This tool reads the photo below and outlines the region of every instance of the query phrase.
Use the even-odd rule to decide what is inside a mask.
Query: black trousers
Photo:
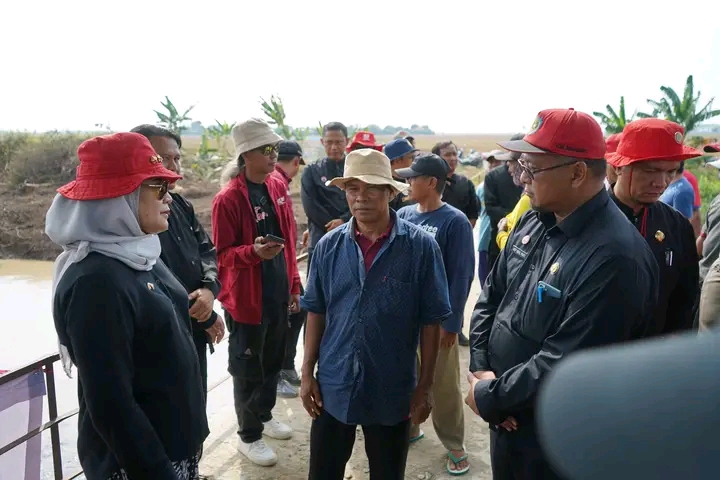
[[[548,464],[540,447],[535,431],[533,427],[524,427],[514,432],[500,431],[500,428],[492,426],[490,433],[490,446],[493,480],[564,480]]]
[[[310,433],[310,463],[308,480],[343,480],[345,467],[351,456],[355,440],[357,426],[344,424],[323,410],[318,418],[313,420]],[[373,425],[362,425],[365,441],[365,450],[368,458],[370,480],[404,480],[409,445],[410,419],[393,426]]]
[[[193,330],[192,334],[198,357],[205,402],[207,405],[208,378],[207,369],[208,365],[207,360],[207,353],[208,337],[204,330]],[[198,457],[202,459],[203,449],[203,445],[201,445]]]
[[[198,357],[204,394],[205,394],[205,403],[207,403],[208,376],[207,371],[208,367],[207,354],[208,337],[204,330],[193,330],[192,334]]]
[[[307,312],[302,310],[300,312],[289,315],[289,328],[287,337],[286,350],[282,370],[295,370],[295,360],[297,352],[297,345],[301,331],[304,327],[307,316]],[[304,290],[301,285],[301,295],[304,295]]]
[[[251,443],[260,439],[264,428],[263,423],[272,419],[272,410],[275,406],[277,385],[282,364],[284,359],[288,327],[288,304],[265,301],[263,305],[262,323],[258,325],[248,325],[235,322],[229,314],[225,312],[226,323],[230,332],[228,348],[229,371],[233,380],[235,409],[239,427],[238,434],[243,442]]]

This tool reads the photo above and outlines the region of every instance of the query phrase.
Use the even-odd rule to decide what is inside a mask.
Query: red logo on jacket
[[[255,206],[254,209],[256,218],[256,222],[258,223],[264,220],[268,217],[268,214],[259,206]]]

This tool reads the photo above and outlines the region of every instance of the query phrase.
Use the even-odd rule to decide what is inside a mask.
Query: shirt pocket
[[[526,300],[522,316],[514,315],[512,322],[515,329],[529,339],[542,344],[547,337],[553,334],[560,322],[561,316],[565,302],[566,293],[559,288],[548,282],[544,282],[550,287],[559,291],[559,294],[553,295],[546,290],[542,295],[542,301],[539,301],[538,288],[537,284],[532,292],[532,297]]]
[[[534,355],[540,351],[543,343],[527,337],[523,332],[517,331],[512,325],[510,326],[503,321],[498,321],[493,324],[488,342],[488,357],[491,368],[496,375],[500,375],[511,368],[526,362]]]

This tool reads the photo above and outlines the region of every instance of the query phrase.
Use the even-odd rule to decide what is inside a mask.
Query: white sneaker
[[[263,433],[269,437],[275,439],[280,440],[291,439],[293,431],[291,427],[287,425],[280,422],[273,418],[269,421],[263,423],[264,427]]]
[[[240,440],[238,450],[244,455],[253,463],[260,466],[274,466],[277,462],[277,456],[273,449],[266,444],[263,439],[261,439],[251,443],[246,443]]]

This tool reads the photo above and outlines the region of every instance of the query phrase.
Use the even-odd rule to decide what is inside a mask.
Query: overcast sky
[[[630,111],[646,109],[645,99],[660,96],[660,85],[669,85],[681,93],[687,75],[692,73],[704,99],[720,95],[720,20],[704,0],[685,0],[681,2],[636,0],[581,2],[574,0],[484,0],[401,1],[397,0],[213,1],[130,0],[126,1],[38,0],[31,2],[4,1],[0,7],[0,129],[90,129],[99,122],[121,130],[156,119],[152,111],[166,94],[179,106],[197,105],[191,116],[207,125],[216,119],[231,122],[262,114],[257,100],[277,92],[284,101],[289,125],[306,126],[336,120],[349,124],[428,125],[439,133],[503,133],[528,128],[539,109],[570,106],[587,112],[618,104],[622,94]]]

